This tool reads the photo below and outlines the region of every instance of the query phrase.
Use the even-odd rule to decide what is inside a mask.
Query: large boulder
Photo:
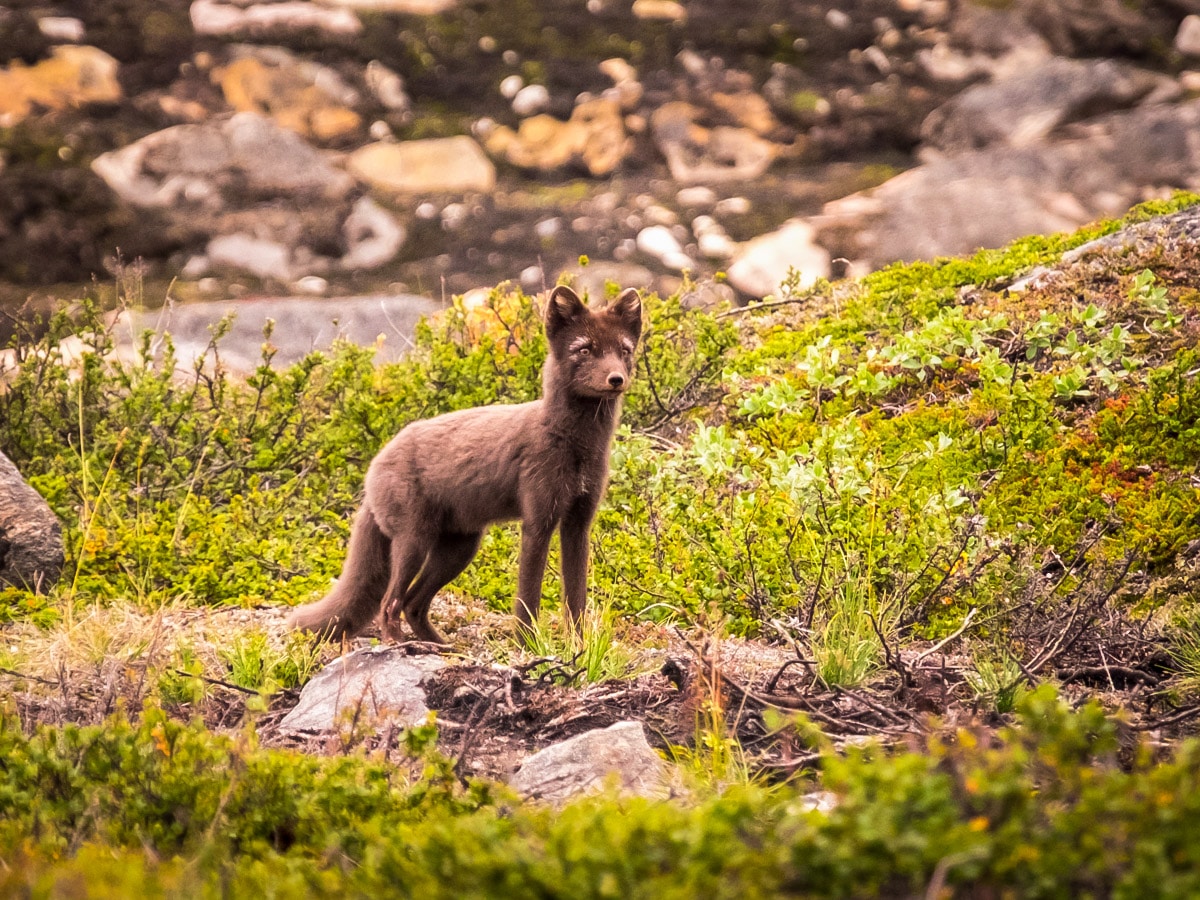
[[[0,451],[0,587],[13,586],[44,590],[54,585],[60,576],[64,563],[64,553],[61,525],[42,497],[25,482],[12,462]]]
[[[1184,104],[1146,107],[1089,121],[1085,137],[1021,147],[998,146],[932,162],[904,173],[871,190],[827,204],[821,217],[814,220],[822,243],[840,255],[876,266],[898,261],[968,253],[982,247],[996,247],[1026,235],[1072,230],[1099,217],[1118,215],[1151,192],[1200,182],[1200,100]]]
[[[828,251],[814,242],[815,230],[809,223],[793,219],[775,231],[755,238],[739,247],[733,261],[726,270],[728,282],[744,295],[758,299],[776,292],[793,271],[797,274],[796,287],[800,289],[811,287],[818,279],[831,277],[831,259]]]
[[[1074,60],[1055,57],[1022,72],[997,81],[968,88],[928,116],[921,127],[922,138],[926,145],[949,155],[980,149],[995,144],[1025,146],[1043,140],[1066,124],[1132,107],[1153,91],[1179,90],[1172,79],[1110,60]]]

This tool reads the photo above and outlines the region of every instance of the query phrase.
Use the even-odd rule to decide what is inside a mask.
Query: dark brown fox
[[[523,527],[515,610],[524,638],[537,617],[548,551],[553,531],[560,530],[563,583],[569,618],[578,628],[586,600],[590,526],[607,484],[609,448],[633,370],[634,351],[641,334],[641,302],[635,289],[626,290],[602,312],[591,312],[571,289],[560,285],[551,292],[544,321],[549,351],[543,373],[543,398],[528,403],[461,410],[407,425],[374,458],[365,477],[365,499],[356,517],[342,576],[326,598],[292,613],[291,626],[335,638],[355,635],[382,610],[385,633],[397,639],[401,614],[418,640],[446,643],[427,618],[434,595],[462,571],[476,554],[484,529],[497,521],[520,519]]]

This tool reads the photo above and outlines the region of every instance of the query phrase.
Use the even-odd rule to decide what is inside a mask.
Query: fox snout
[[[624,389],[627,379],[624,373],[615,371],[610,373],[607,379],[609,386],[616,390]]]

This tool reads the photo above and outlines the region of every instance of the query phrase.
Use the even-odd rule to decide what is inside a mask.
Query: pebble
[[[1193,15],[1185,16],[1180,25],[1174,43],[1175,49],[1185,56],[1200,56],[1200,15]]]
[[[45,16],[38,19],[37,24],[41,34],[50,40],[75,43],[80,43],[84,41],[86,34],[85,22],[77,18],[57,16]]]
[[[683,207],[712,207],[717,201],[717,196],[714,190],[706,186],[698,185],[683,188],[676,194],[676,202]]]
[[[512,109],[518,116],[527,117],[544,111],[549,107],[551,98],[548,89],[543,85],[535,84],[522,87],[512,99]]]
[[[426,200],[417,206],[414,213],[417,218],[423,220],[431,220],[435,218],[439,215],[439,211],[436,205]]]
[[[849,28],[853,23],[851,16],[845,12],[839,9],[830,9],[826,14],[825,19],[828,26],[834,30],[843,31]]]
[[[372,139],[379,141],[389,141],[394,139],[394,135],[390,126],[385,122],[381,120],[375,120],[369,128],[369,133]]]
[[[669,228],[661,225],[653,225],[640,231],[636,240],[637,249],[647,255],[657,259],[668,268],[680,271],[695,267],[693,261],[684,253],[682,245]]]
[[[534,227],[534,232],[540,239],[545,240],[553,238],[561,232],[562,226],[562,219],[555,217],[539,221]]]
[[[656,204],[646,208],[644,212],[645,220],[652,225],[660,225],[671,226],[677,224],[679,220],[677,215],[672,211],[660,205]]]
[[[316,296],[324,295],[328,289],[329,285],[327,280],[319,276],[313,275],[308,275],[297,280],[293,285],[293,289],[298,293]]]
[[[444,208],[441,213],[441,222],[444,229],[449,230],[454,230],[464,224],[468,216],[468,211],[466,205],[462,203],[451,203]]]
[[[675,0],[634,0],[631,11],[636,18],[647,20],[657,20],[677,22],[684,22],[687,18],[686,8]]]
[[[749,200],[743,197],[738,196],[723,199],[716,203],[715,208],[716,215],[727,216],[736,216],[745,215],[749,213],[751,209],[751,204]]]
[[[525,85],[524,80],[520,75],[513,74],[506,77],[500,82],[499,89],[500,94],[506,99],[513,100]]]
[[[545,282],[545,276],[541,267],[537,265],[532,265],[523,269],[519,275],[519,281],[523,288],[528,289],[540,289]]]

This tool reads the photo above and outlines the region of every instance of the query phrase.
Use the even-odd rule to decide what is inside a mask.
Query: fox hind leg
[[[382,610],[382,625],[385,635],[393,639],[399,639],[399,626],[401,614],[404,609],[414,581],[426,560],[430,549],[424,542],[416,540],[410,535],[398,535],[392,540],[391,551],[390,576],[381,606]]]
[[[440,535],[425,561],[425,565],[407,593],[403,608],[404,615],[416,639],[433,643],[445,644],[445,640],[429,622],[428,614],[431,603],[438,591],[462,572],[476,555],[482,537],[480,533],[466,534],[445,532]]]

